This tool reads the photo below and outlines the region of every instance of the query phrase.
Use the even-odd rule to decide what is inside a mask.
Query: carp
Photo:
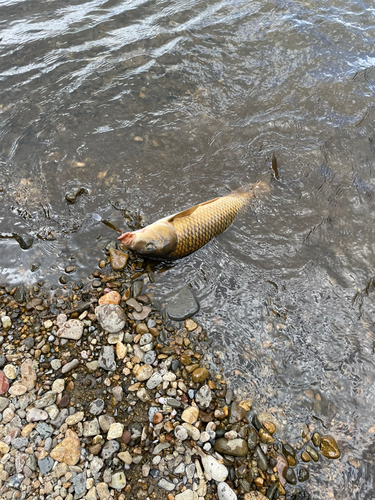
[[[240,210],[259,194],[269,192],[269,185],[263,182],[258,182],[248,187],[241,188],[225,196],[216,198],[194,206],[183,211],[163,218],[137,231],[124,233],[118,238],[124,246],[138,254],[152,259],[171,260],[182,258],[194,252],[223,232],[229,227]]]

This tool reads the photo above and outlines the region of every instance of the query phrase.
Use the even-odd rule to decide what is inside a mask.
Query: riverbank
[[[309,478],[307,462],[321,459],[319,454],[336,459],[340,454],[333,438],[312,434],[307,426],[297,447],[277,441],[278,420],[271,414],[253,412],[251,399],[239,399],[225,383],[217,357],[211,364],[207,355],[207,335],[193,318],[171,322],[156,308],[146,286],[149,276],[142,261],[110,244],[106,255],[86,282],[73,283],[74,267],[68,266],[57,290],[47,292],[41,283],[30,288],[0,287],[1,343],[0,367],[0,494],[3,499],[76,499],[99,500],[132,498],[137,499],[199,500],[270,499],[309,499],[308,495],[300,485]]]

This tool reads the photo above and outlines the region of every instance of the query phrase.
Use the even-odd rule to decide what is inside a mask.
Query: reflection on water
[[[284,423],[285,435],[297,441],[305,421],[336,436],[344,455],[340,461],[314,465],[307,489],[319,498],[357,499],[372,499],[374,472],[374,318],[374,103],[375,75],[373,5],[367,0],[361,2],[221,1],[57,1],[5,0],[0,4],[0,233],[33,237],[33,247],[23,251],[15,239],[1,239],[1,281],[32,283],[43,278],[54,287],[68,262],[78,266],[77,280],[87,275],[102,256],[103,246],[118,234],[100,222],[100,217],[121,230],[138,228],[163,216],[215,197],[261,177],[273,175],[271,195],[236,220],[232,228],[192,256],[156,273],[155,292],[161,303],[185,282],[191,285],[201,303],[200,319],[206,324],[217,351],[223,353],[226,374],[234,386],[252,396],[259,408],[275,408]]]

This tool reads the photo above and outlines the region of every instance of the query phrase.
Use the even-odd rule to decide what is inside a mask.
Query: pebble
[[[331,436],[321,436],[320,439],[320,450],[323,456],[327,457],[325,458],[335,459],[339,458],[341,455],[336,442],[334,438]]]
[[[149,315],[151,312],[151,308],[148,306],[142,306],[142,311],[138,313],[139,312],[133,312],[133,316],[136,321],[142,321],[146,319]]]
[[[199,310],[199,305],[194,296],[188,287],[185,286],[177,292],[176,295],[169,300],[166,307],[167,313],[170,318],[175,321],[182,321],[190,317],[195,315]]]
[[[175,427],[174,432],[176,438],[182,441],[186,440],[188,438],[188,434],[187,430],[183,426],[179,425]]]
[[[5,375],[9,380],[13,380],[17,378],[17,370],[15,366],[10,364],[6,365],[5,365],[3,369]]]
[[[144,381],[149,380],[153,373],[153,369],[152,366],[145,364],[139,368],[135,375],[137,380],[140,381]]]
[[[106,442],[102,449],[101,453],[101,457],[105,460],[113,457],[114,454],[119,450],[120,446],[118,442],[114,440],[111,440]]]
[[[237,494],[232,490],[228,484],[224,482],[221,482],[217,485],[217,489],[219,500],[237,500]]]
[[[65,380],[63,379],[57,379],[53,382],[52,387],[52,391],[53,391],[59,394],[63,392],[65,388]]]
[[[9,388],[9,384],[8,380],[2,371],[0,371],[0,395],[1,395],[5,394],[8,390]]]
[[[120,270],[124,269],[127,263],[128,259],[128,254],[113,248],[110,248],[109,251],[110,259],[110,263],[113,270]]]
[[[91,403],[90,402],[89,408],[88,410],[91,414],[96,416],[101,414],[103,411],[105,404],[103,400],[98,398]]]
[[[232,456],[243,457],[247,455],[248,449],[247,444],[245,440],[240,438],[229,440],[224,439],[226,438],[220,438],[215,441],[214,449],[220,453]]]
[[[78,366],[79,366],[79,360],[77,359],[73,359],[73,360],[67,363],[62,367],[61,372],[63,374],[67,373]]]
[[[196,407],[191,407],[191,406],[186,408],[183,412],[181,416],[181,419],[185,422],[190,424],[194,424],[198,419],[199,415],[199,409]]]
[[[99,305],[106,304],[112,304],[119,305],[121,301],[121,297],[119,293],[116,291],[111,291],[101,296],[99,300]]]
[[[41,475],[43,476],[47,474],[51,471],[53,467],[55,462],[51,457],[48,456],[40,460],[38,460],[38,466],[40,470]]]
[[[77,319],[70,319],[63,324],[59,329],[57,333],[57,337],[61,338],[74,340],[78,340],[82,337],[83,331],[83,323]]]
[[[4,316],[1,317],[2,325],[4,330],[6,330],[10,329],[12,325],[11,320],[9,316],[4,315]]]
[[[98,366],[108,371],[115,371],[117,366],[115,361],[114,352],[113,348],[110,346],[102,346],[98,362]]]
[[[110,333],[117,333],[122,330],[123,330],[126,324],[126,319],[125,314],[123,310],[119,305],[111,304],[104,304],[96,307],[95,310],[95,314],[102,328],[106,331]]]
[[[108,431],[107,438],[108,440],[120,438],[121,437],[123,433],[124,425],[121,423],[112,423]]]
[[[65,438],[50,452],[50,457],[58,462],[62,462],[67,464],[73,466],[77,464],[79,460],[81,451],[80,442],[77,434],[73,430],[69,429],[66,431]]]
[[[86,437],[95,436],[99,434],[100,434],[100,430],[98,421],[96,418],[90,421],[85,421],[83,424],[83,436]]]
[[[123,461],[125,464],[130,465],[132,464],[132,457],[128,451],[124,451],[126,452],[122,452],[117,455],[119,459]]]
[[[126,478],[124,472],[119,472],[114,474],[113,473],[110,486],[115,489],[120,490],[126,487]]]
[[[195,395],[195,401],[200,408],[204,410],[208,408],[209,407],[212,400],[212,393],[208,386],[209,385],[204,385],[199,389]]]
[[[176,485],[173,483],[172,483],[164,478],[163,478],[159,480],[158,485],[161,488],[167,491],[172,491],[175,489]]]
[[[227,478],[229,473],[227,468],[224,464],[220,463],[212,456],[208,455],[204,455],[201,459],[204,469],[207,475],[216,481],[221,482],[225,481]]]
[[[194,383],[199,383],[203,382],[209,377],[209,373],[206,367],[200,367],[196,369],[195,369],[192,374],[192,379]]]
[[[32,408],[27,412],[26,417],[27,422],[31,423],[32,422],[47,420],[49,416],[47,412],[44,410],[36,408]]]

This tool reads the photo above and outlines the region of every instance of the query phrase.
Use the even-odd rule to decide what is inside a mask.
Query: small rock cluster
[[[0,291],[0,346],[0,499],[61,500],[155,499],[182,500],[243,500],[285,499],[287,484],[294,485],[309,478],[307,468],[299,466],[296,475],[297,452],[303,462],[319,459],[318,448],[327,458],[337,458],[341,455],[333,438],[314,433],[311,439],[307,428],[303,448],[297,450],[289,444],[275,442],[278,421],[269,413],[253,414],[251,399],[239,401],[217,371],[213,372],[205,358],[202,344],[206,335],[193,319],[171,325],[161,318],[149,294],[143,294],[142,267],[132,256],[112,248],[109,259],[113,269],[104,260],[99,267],[110,272],[94,271],[89,289],[48,300],[37,285],[27,292],[3,287]]]

